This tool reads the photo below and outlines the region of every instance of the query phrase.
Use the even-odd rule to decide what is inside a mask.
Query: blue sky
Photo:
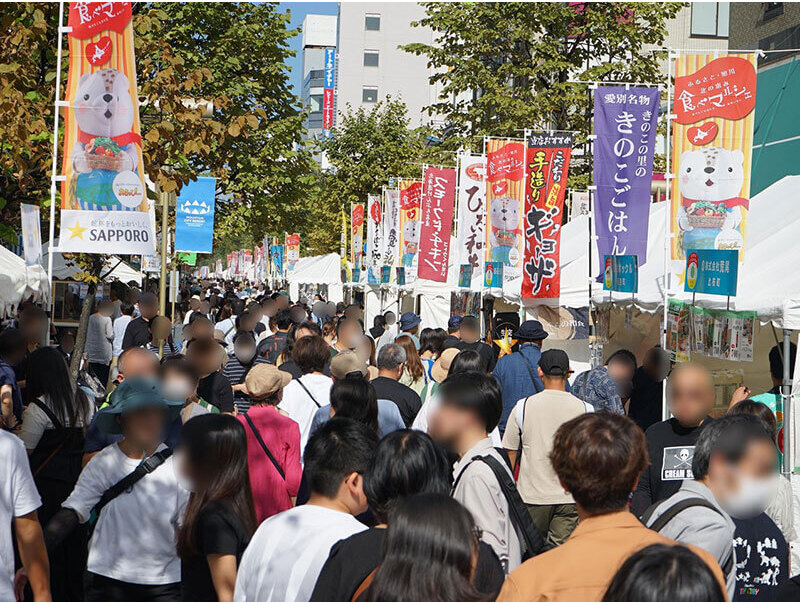
[[[290,29],[300,28],[306,14],[320,14],[335,15],[338,11],[338,2],[279,2],[279,7],[281,11],[291,10],[291,16]],[[291,69],[290,81],[295,93],[299,95],[301,90],[302,68],[302,35],[300,34],[290,40],[290,47],[296,52],[296,56],[291,59],[287,62]]]

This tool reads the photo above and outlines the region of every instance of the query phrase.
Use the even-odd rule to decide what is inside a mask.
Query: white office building
[[[309,107],[310,111],[306,125],[309,138],[316,139],[322,135],[323,117],[324,78],[326,49],[336,48],[337,28],[337,17],[333,15],[321,15],[307,14],[302,23],[302,46],[303,50],[302,65],[302,84],[301,99]]]

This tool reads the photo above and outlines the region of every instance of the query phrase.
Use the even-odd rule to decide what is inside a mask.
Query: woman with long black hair
[[[181,559],[181,583],[183,599],[187,601],[232,601],[238,564],[256,527],[256,523],[247,462],[247,443],[245,430],[242,424],[232,416],[217,414],[196,416],[185,423],[181,431],[181,446],[178,453],[177,468],[191,494],[181,528],[178,534],[177,552]]]
[[[476,567],[480,539],[471,515],[462,505],[447,495],[428,493],[411,496],[398,502],[391,516],[387,530],[383,556],[368,585],[356,598],[365,601],[480,601],[489,599],[473,586],[472,579]]]
[[[86,394],[73,380],[63,355],[56,347],[40,347],[33,351],[27,360],[25,393],[27,398],[27,406],[22,416],[22,423],[19,435],[27,449],[35,483],[42,499],[42,505],[38,510],[39,521],[44,526],[60,508],[74,488],[81,470],[81,461],[86,432],[95,407]],[[83,600],[82,582],[74,577],[82,575],[86,561],[85,530],[76,530],[58,549],[50,551],[51,591],[55,600]]]

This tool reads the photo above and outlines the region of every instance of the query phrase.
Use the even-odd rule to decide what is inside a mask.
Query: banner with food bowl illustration
[[[756,54],[749,54],[721,56],[707,54],[679,56],[675,64],[674,114],[672,164],[675,175],[672,181],[671,198],[672,260],[683,260],[688,249],[726,249],[739,251],[739,261],[743,259],[749,209],[749,199],[756,92]]]
[[[147,200],[142,154],[130,2],[72,2],[69,8],[69,66],[66,97],[69,106],[66,112],[63,153],[60,250],[72,252],[149,254],[155,251],[152,221]]]
[[[486,144],[486,248],[485,259],[487,263],[500,262],[503,266],[502,271],[504,283],[522,276],[524,241],[522,229],[522,218],[524,210],[525,188],[525,161],[526,149],[524,141],[504,139],[487,139]]]
[[[419,251],[419,246],[421,227],[420,219],[422,182],[418,180],[400,180],[399,187],[400,213],[399,244],[399,266],[404,268],[406,284],[412,282],[416,279]]]

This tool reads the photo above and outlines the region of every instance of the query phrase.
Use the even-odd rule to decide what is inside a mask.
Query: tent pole
[[[671,151],[670,144],[671,140],[672,102],[672,60],[677,57],[669,49],[668,54],[667,101],[667,110],[665,148],[665,181],[666,185],[665,206],[665,228],[663,274],[663,309],[661,339],[661,348],[666,351],[668,320],[668,306],[670,271],[670,258],[672,246],[671,227],[671,182],[672,178],[671,169]],[[667,382],[665,378],[662,383],[662,419],[666,420],[670,417],[667,401]]]
[[[791,374],[792,366],[790,365],[791,359],[791,330],[783,328],[783,381],[781,389],[781,394],[783,406],[784,443],[783,448],[784,455],[783,460],[783,472],[787,479],[791,479],[794,461],[793,457],[794,453],[794,432],[792,400],[791,393],[792,385]]]

